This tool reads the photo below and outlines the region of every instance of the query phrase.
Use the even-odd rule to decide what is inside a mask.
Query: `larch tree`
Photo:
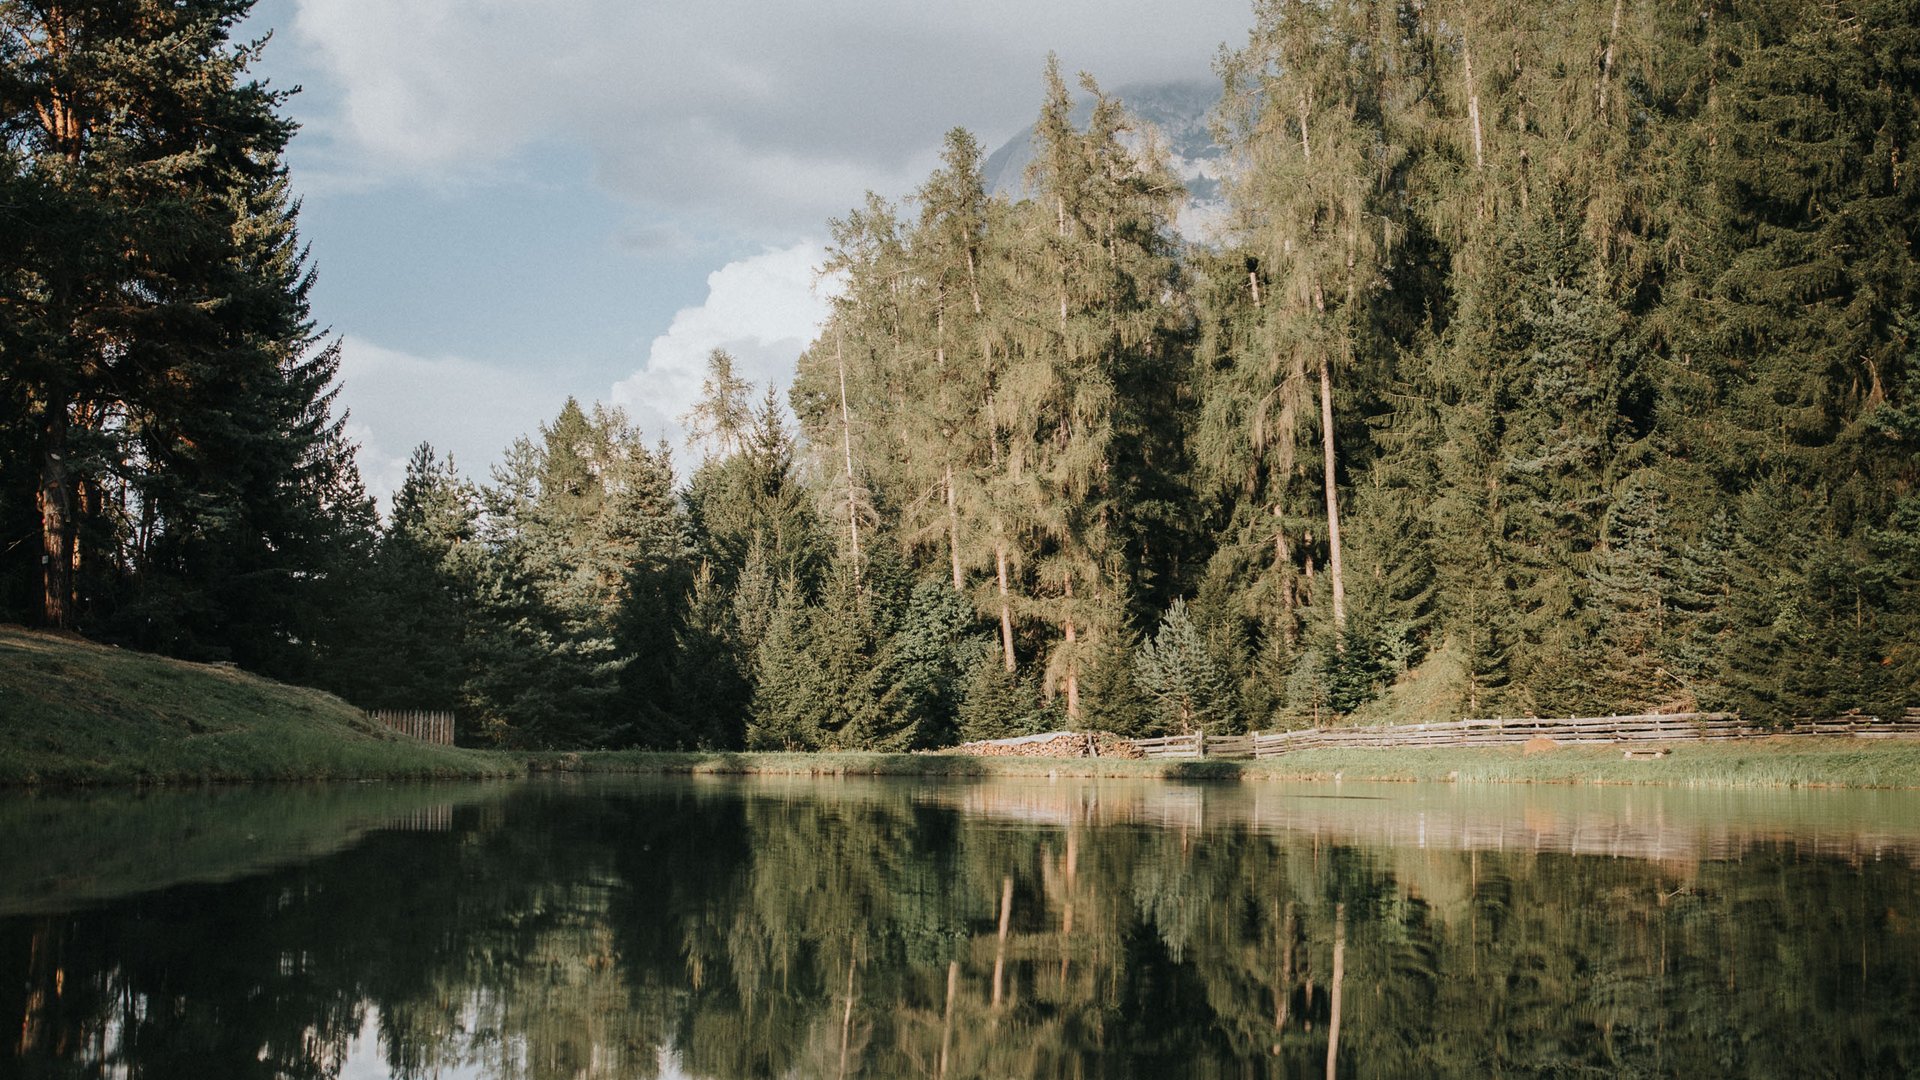
[[[1031,611],[1060,629],[1048,662],[1049,682],[1062,688],[1070,721],[1079,721],[1081,680],[1102,632],[1114,633],[1120,606],[1104,602],[1125,585],[1125,549],[1113,526],[1123,477],[1116,475],[1116,419],[1126,411],[1120,398],[1132,369],[1151,358],[1177,314],[1169,223],[1181,189],[1165,164],[1164,151],[1151,132],[1140,130],[1118,102],[1083,74],[1080,85],[1093,101],[1085,129],[1074,124],[1072,101],[1055,59],[1050,61],[1029,181],[1035,193],[1021,220],[1022,257],[1030,283],[1027,334],[1014,344],[1005,397],[1012,488],[1023,497],[1035,546]]]

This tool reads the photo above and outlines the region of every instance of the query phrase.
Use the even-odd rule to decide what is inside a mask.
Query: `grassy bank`
[[[78,639],[0,625],[0,785],[188,782],[317,779],[467,778],[518,774],[522,766],[506,755],[433,746],[390,734],[340,699],[318,691],[288,686],[227,668],[188,663],[94,644]]]
[[[1717,787],[1807,787],[1920,788],[1920,742],[1804,738],[1673,744],[1669,758],[1627,761],[1611,746],[1564,747],[1529,755],[1518,749],[1332,749],[1305,751],[1260,761],[991,758],[935,754],[827,753],[663,753],[632,751],[512,754],[432,746],[391,734],[331,694],[272,682],[228,668],[181,662],[0,625],[0,786],[280,780],[465,778],[518,775],[526,771],[953,777],[1116,777],[1191,780],[1355,780],[1644,784]]]
[[[690,753],[610,752],[529,755],[526,763],[535,771],[848,776],[1145,778],[1267,781],[1336,779],[1402,781],[1635,784],[1713,787],[1817,787],[1920,788],[1920,742],[1874,741],[1834,738],[1785,738],[1734,742],[1674,743],[1668,758],[1627,761],[1616,746],[1566,746],[1529,755],[1517,747],[1458,749],[1333,749],[1304,751],[1264,760],[1234,760],[986,757],[860,753]]]

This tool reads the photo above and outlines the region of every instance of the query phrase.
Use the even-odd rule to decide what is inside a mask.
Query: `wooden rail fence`
[[[1549,739],[1557,743],[1657,742],[1821,735],[1867,738],[1920,738],[1920,709],[1908,709],[1898,721],[1851,715],[1778,727],[1762,727],[1726,713],[1650,714],[1588,718],[1472,719],[1458,722],[1302,730],[1231,736],[1195,734],[1131,740],[1149,757],[1269,757],[1300,750],[1334,747],[1453,747],[1515,745],[1534,739]]]
[[[451,746],[454,742],[454,713],[443,711],[375,709],[368,712],[370,717],[391,730],[425,742]]]

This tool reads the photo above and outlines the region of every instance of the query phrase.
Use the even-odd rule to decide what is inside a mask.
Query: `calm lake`
[[[584,778],[457,786],[354,785],[5,797],[0,813],[0,1077],[688,1077],[1920,1076],[1920,794],[1422,785],[1185,784],[1108,781],[945,782],[762,778]]]

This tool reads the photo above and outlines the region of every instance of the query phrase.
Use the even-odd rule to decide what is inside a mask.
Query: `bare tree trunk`
[[[74,568],[77,545],[77,523],[74,507],[75,483],[65,461],[69,425],[64,401],[57,394],[47,407],[37,503],[41,524],[42,593],[41,624],[54,629],[71,630],[74,624],[75,575]]]
[[[854,995],[855,957],[853,951],[850,947],[847,974],[846,996],[840,1044],[838,1076],[844,1078],[847,1074],[849,1059],[851,1023],[855,1001]]]
[[[1609,86],[1611,73],[1614,65],[1616,44],[1618,39],[1624,6],[1624,0],[1615,0],[1606,46],[1603,56],[1597,106],[1603,123],[1608,121],[1610,109]]]
[[[965,592],[965,580],[960,551],[960,529],[952,465],[949,461],[946,467],[945,476],[945,498],[948,524],[952,579],[954,589],[958,593]]]
[[[836,334],[836,357],[843,436],[845,475],[848,490],[850,545],[856,576],[859,572],[860,548],[858,529],[858,500],[856,494],[856,483],[851,449],[850,416],[847,401],[844,358],[841,338]]]
[[[1063,332],[1069,320],[1069,301],[1067,289],[1068,275],[1063,251],[1063,258],[1060,268],[1060,281],[1059,314]],[[1064,242],[1067,235],[1067,227],[1063,198],[1056,198],[1057,224],[1057,235]]]
[[[1309,122],[1310,102],[1307,96],[1302,94],[1299,99],[1300,139],[1304,157],[1307,161],[1311,161],[1311,149],[1309,135]]]
[[[1080,718],[1078,676],[1078,659],[1075,652],[1076,636],[1076,623],[1071,613],[1072,589],[1072,580],[1070,572],[1064,579],[1065,593],[1069,612],[1064,622],[1065,641],[1068,649],[1068,658],[1065,677],[1067,704],[1067,714],[1070,725]]]
[[[1461,33],[1463,49],[1464,72],[1476,170],[1484,167],[1483,139],[1479,96],[1473,70],[1473,54],[1463,26]]]
[[[1333,615],[1336,631],[1345,631],[1344,585],[1340,527],[1336,485],[1336,455],[1331,394],[1330,364],[1323,351],[1319,361],[1319,385],[1322,420],[1325,495],[1328,515],[1329,569],[1331,580]],[[1320,288],[1315,286],[1315,308],[1324,309]],[[1344,647],[1337,638],[1337,647]]]
[[[1276,1003],[1274,1025],[1276,1032],[1276,1041],[1288,1018],[1293,976],[1293,956],[1295,925],[1294,902],[1288,901],[1285,906],[1283,919],[1281,923],[1281,966],[1280,983],[1276,991]]]
[[[1068,829],[1064,862],[1065,894],[1062,918],[1062,955],[1060,972],[1061,984],[1064,990],[1069,975],[1071,954],[1070,944],[1074,928],[1074,913],[1075,887],[1077,875],[1077,827],[1070,825]],[[1089,735],[1089,747],[1097,751],[1097,742]]]
[[[1016,672],[1016,662],[1008,578],[1008,567],[1005,543],[996,544],[996,559],[997,581],[1000,604],[1000,618],[1004,665],[1007,673]]]

